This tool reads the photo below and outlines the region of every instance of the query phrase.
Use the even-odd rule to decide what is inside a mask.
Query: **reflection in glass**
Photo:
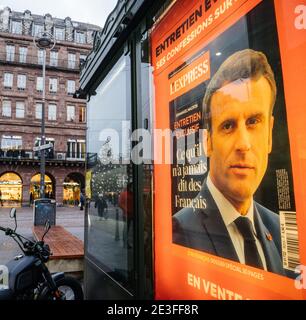
[[[88,222],[87,229],[87,253],[90,258],[114,279],[129,290],[133,292],[133,240],[134,236],[133,227],[133,214],[132,173],[131,165],[122,163],[122,159],[127,157],[130,147],[127,137],[131,119],[130,104],[130,56],[122,56],[96,90],[96,95],[92,96],[88,105],[87,160],[86,189]]]

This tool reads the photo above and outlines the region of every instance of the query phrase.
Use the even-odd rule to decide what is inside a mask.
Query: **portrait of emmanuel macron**
[[[233,54],[224,61],[210,80],[204,96],[202,110],[205,126],[203,141],[204,152],[209,161],[209,169],[207,177],[203,182],[201,190],[197,196],[206,199],[206,209],[183,208],[172,216],[172,227],[173,243],[195,249],[285,276],[282,260],[279,216],[275,213],[256,202],[253,198],[254,194],[261,183],[267,169],[269,155],[273,147],[272,134],[274,122],[273,111],[275,104],[277,92],[274,74],[265,54],[251,49],[244,49]]]

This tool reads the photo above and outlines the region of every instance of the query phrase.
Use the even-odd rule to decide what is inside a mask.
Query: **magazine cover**
[[[157,298],[222,299],[301,299],[305,297],[301,286],[302,272],[302,212],[299,217],[296,203],[297,195],[294,179],[291,142],[285,77],[281,62],[282,49],[278,41],[277,13],[281,14],[282,7],[275,7],[273,1],[237,1],[220,2],[207,6],[201,1],[191,4],[186,1],[178,1],[155,27],[152,33],[152,58],[154,67],[156,128],[171,129],[170,163],[155,166],[156,195],[155,200],[156,268],[164,270],[157,273],[156,286]],[[170,19],[174,12],[177,20]]]

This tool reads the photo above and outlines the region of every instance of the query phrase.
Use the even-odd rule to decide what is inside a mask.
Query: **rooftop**
[[[55,17],[53,17],[48,13],[47,12],[44,16],[42,15],[32,14],[30,10],[25,10],[24,12],[12,11],[10,7],[6,7],[0,10],[0,17],[4,11],[7,10],[10,12],[10,18],[14,19],[15,20],[30,19],[35,23],[44,24],[46,19],[47,18],[48,18],[53,22],[54,26],[63,27],[67,26],[66,25],[66,21],[71,22],[72,26],[77,29],[84,30],[92,29],[95,30],[101,30],[101,27],[92,24],[71,20],[71,18],[67,17],[63,19]]]

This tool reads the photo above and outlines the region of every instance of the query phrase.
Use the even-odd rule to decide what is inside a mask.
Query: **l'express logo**
[[[298,16],[296,16],[294,24],[295,24],[295,28],[298,30],[306,29],[306,5],[299,5],[295,7],[295,13]]]

